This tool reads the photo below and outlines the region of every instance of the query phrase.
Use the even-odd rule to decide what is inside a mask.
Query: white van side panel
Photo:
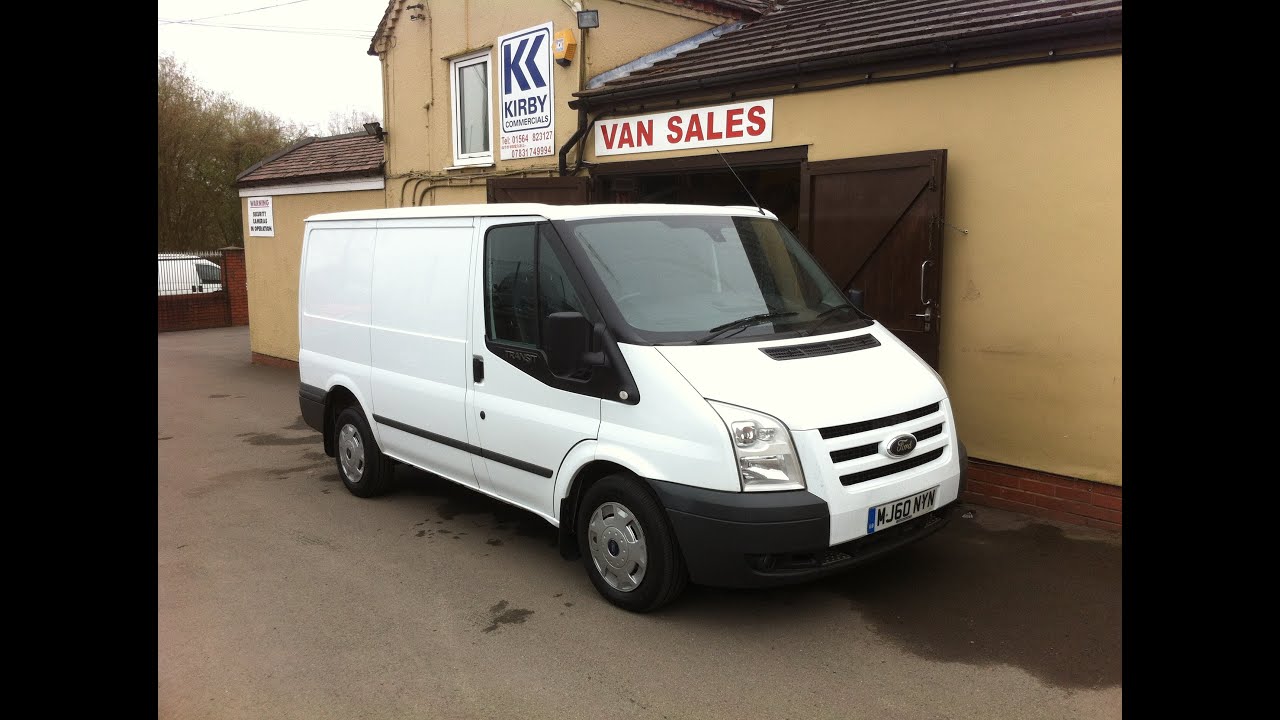
[[[467,289],[471,271],[473,228],[470,219],[427,221],[431,226],[414,226],[403,221],[380,222],[374,251],[373,320],[371,329],[373,410],[378,416],[451,438],[464,440],[468,437],[465,406],[469,367],[466,345]],[[387,453],[471,487],[476,487],[471,454],[380,423],[376,430],[381,448]]]
[[[354,393],[368,416],[371,412],[369,325],[372,311],[371,289],[375,222],[366,221],[313,225],[307,233],[302,267],[299,358],[301,382],[328,390],[341,383]]]

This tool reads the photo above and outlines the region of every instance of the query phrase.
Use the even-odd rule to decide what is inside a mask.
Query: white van
[[[171,253],[159,253],[158,258],[158,295],[176,295],[207,292],[216,292],[222,290],[221,267],[215,263],[195,255]]]
[[[776,216],[755,208],[636,204],[575,206],[494,204],[404,208],[316,215],[306,221],[299,296],[301,411],[309,425],[319,431],[348,491],[364,498],[387,490],[394,461],[413,465],[541,516],[559,530],[561,555],[582,558],[591,582],[609,601],[631,611],[650,611],[675,599],[687,581],[733,587],[786,584],[835,572],[939,530],[958,495],[966,462],[944,384],[930,367],[842,293]]]

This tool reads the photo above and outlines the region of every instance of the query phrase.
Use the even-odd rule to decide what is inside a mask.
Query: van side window
[[[560,312],[583,312],[583,306],[547,236],[537,229],[549,230],[549,224],[498,226],[488,232],[485,243],[486,331],[489,339],[538,348],[550,314]]]
[[[219,265],[208,263],[196,263],[195,268],[202,284],[216,284],[221,283],[221,269]]]
[[[549,314],[561,312],[583,312],[582,305],[571,284],[559,259],[545,236],[540,236],[538,254],[539,272],[539,283],[540,327],[545,336]]]
[[[489,339],[536,347],[539,343],[535,265],[536,225],[495,226],[487,234],[485,244],[485,272],[487,316],[486,328]]]

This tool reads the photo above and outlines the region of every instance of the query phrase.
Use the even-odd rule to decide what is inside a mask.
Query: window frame
[[[539,221],[523,221],[514,223],[494,225],[485,230],[482,251],[482,285],[485,327],[485,338],[487,343],[496,343],[529,351],[542,351],[540,279],[540,240]],[[495,230],[528,227],[532,232],[534,320],[538,337],[536,343],[530,344],[504,338],[497,337],[493,323],[493,297],[491,292],[490,263],[491,235]]]
[[[492,47],[484,50],[454,58],[449,61],[450,75],[451,113],[452,117],[451,134],[454,166],[492,165],[494,160],[493,145],[493,122]],[[480,153],[469,153],[465,154],[461,152],[461,135],[458,77],[458,69],[480,63],[485,63],[486,93],[486,136],[489,146],[488,151]]]

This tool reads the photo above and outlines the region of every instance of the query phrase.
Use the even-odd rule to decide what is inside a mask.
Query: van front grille
[[[827,454],[842,485],[848,487],[905,472],[941,459],[951,443],[951,430],[941,400],[922,407],[878,418],[819,429]],[[885,443],[901,435],[912,435],[917,443],[915,449],[905,457],[893,457],[879,451]]]
[[[880,444],[877,442],[831,452],[830,457],[835,464],[858,458],[877,454]],[[940,423],[931,427],[911,433],[918,441],[924,440],[939,435],[944,426]]]
[[[847,486],[891,475],[926,464],[941,457],[946,448],[939,448],[918,456],[863,471],[842,475],[840,479],[842,485]]]

